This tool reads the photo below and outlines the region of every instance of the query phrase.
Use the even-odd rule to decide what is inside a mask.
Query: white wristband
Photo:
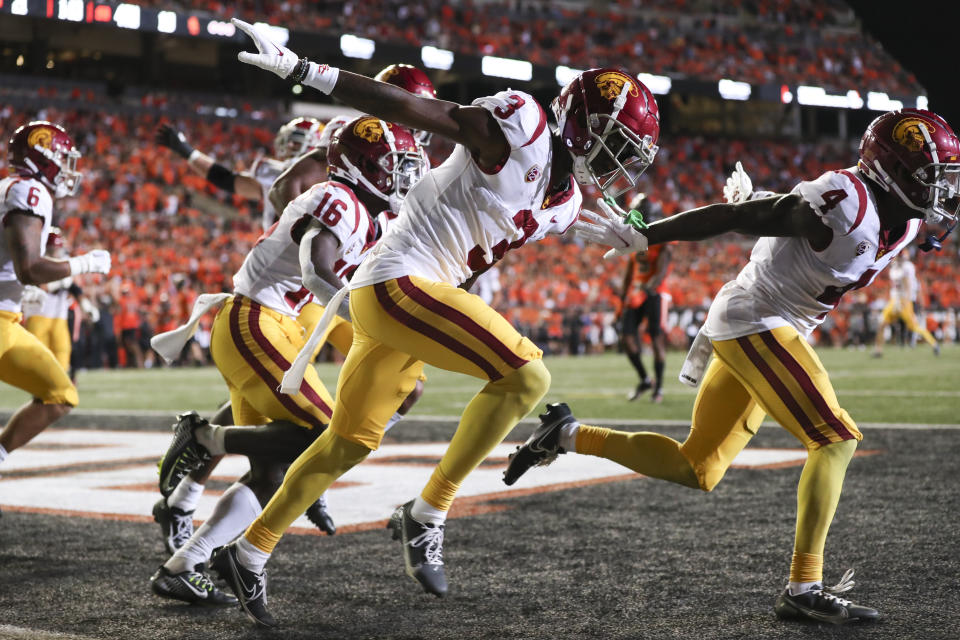
[[[194,149],[191,153],[187,159],[188,159],[188,163],[192,162],[203,155],[202,152],[198,151],[199,150]]]
[[[71,276],[75,276],[81,274],[89,272],[88,263],[89,261],[85,259],[85,255],[81,255],[68,258],[68,263],[70,267]]]
[[[339,76],[339,69],[325,64],[319,65],[313,62],[308,62],[308,70],[304,79],[301,84],[316,89],[321,92],[328,95],[333,91]]]

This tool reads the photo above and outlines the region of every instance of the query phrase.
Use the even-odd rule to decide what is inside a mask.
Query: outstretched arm
[[[4,219],[4,228],[6,233],[8,249],[10,253],[17,278],[23,285],[38,285],[59,280],[82,273],[109,273],[111,260],[109,251],[97,250],[64,260],[51,259],[42,255],[40,250],[43,222],[41,218],[25,212],[11,211]]]
[[[304,84],[336,98],[349,106],[389,122],[442,135],[464,146],[477,157],[482,167],[493,167],[509,150],[505,136],[488,111],[479,107],[464,106],[451,102],[420,97],[395,86],[360,75],[308,61],[285,47],[270,40],[251,25],[234,17],[233,24],[250,36],[257,48],[257,53],[241,52],[237,59],[274,73],[284,79]]]
[[[261,201],[263,197],[263,191],[259,182],[251,175],[244,173],[237,173],[218,163],[210,156],[192,147],[187,140],[185,135],[168,124],[164,123],[159,126],[155,135],[155,141],[161,146],[167,147],[185,159],[193,172],[205,178],[216,187],[230,193],[235,193],[248,200]]]

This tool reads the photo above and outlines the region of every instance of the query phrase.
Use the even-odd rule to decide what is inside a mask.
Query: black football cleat
[[[321,495],[305,512],[306,517],[321,531],[331,536],[336,533],[336,526],[334,521],[328,510],[325,495]]]
[[[653,388],[653,382],[648,378],[639,382],[634,391],[630,394],[628,394],[628,401],[634,401],[638,399],[642,396],[644,392]]]
[[[194,525],[192,517],[194,511],[184,511],[176,507],[170,507],[167,503],[167,498],[162,497],[154,506],[152,512],[154,519],[161,527],[166,550],[171,554],[184,545],[194,533]]]
[[[775,604],[775,613],[779,618],[787,620],[808,620],[839,625],[855,622],[871,622],[879,620],[881,616],[877,610],[854,603],[838,596],[854,587],[853,570],[848,570],[838,584],[832,587],[825,588],[819,585],[812,590],[798,595],[791,595],[788,588],[781,593]]]
[[[444,531],[444,525],[424,524],[414,519],[409,512],[414,502],[412,501],[398,507],[392,515],[387,527],[392,530],[392,539],[401,541],[406,573],[420,583],[426,592],[443,598],[446,594],[448,589],[442,558]]]
[[[566,452],[559,444],[559,440],[562,428],[567,425],[578,423],[565,403],[547,404],[547,411],[539,416],[541,424],[523,445],[519,446],[515,452],[509,456],[508,466],[504,473],[503,480],[506,485],[513,485],[526,471],[535,466],[545,466],[553,462],[559,454]]]
[[[258,574],[246,568],[239,563],[236,554],[236,542],[224,546],[212,559],[211,566],[227,584],[237,597],[241,608],[249,619],[259,626],[268,627],[275,627],[278,623],[266,608],[267,602],[266,588],[267,584],[266,571]]]
[[[194,434],[196,427],[208,424],[207,420],[200,417],[195,411],[177,415],[177,421],[173,426],[174,438],[159,464],[159,488],[162,495],[168,497],[186,474],[210,460],[211,456],[208,450],[197,442]]]
[[[185,571],[174,575],[162,565],[150,579],[152,591],[158,596],[190,603],[211,606],[228,606],[238,604],[237,598],[219,589],[213,582],[211,578],[200,571]]]

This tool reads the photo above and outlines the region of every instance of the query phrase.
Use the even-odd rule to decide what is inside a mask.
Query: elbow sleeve
[[[207,180],[216,187],[229,193],[235,193],[235,188],[236,174],[219,163],[214,163],[207,172]]]

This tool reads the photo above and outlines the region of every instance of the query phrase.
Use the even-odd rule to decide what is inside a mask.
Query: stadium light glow
[[[170,11],[159,11],[157,17],[157,30],[162,33],[174,33],[176,29],[177,19],[177,13]]]
[[[126,3],[122,3],[117,5],[114,11],[113,19],[118,27],[130,29],[140,29],[141,17],[140,7],[136,5]]]
[[[343,34],[340,39],[340,45],[343,55],[347,57],[365,59],[371,59],[375,51],[375,42],[369,39],[360,37],[350,34]]]
[[[669,93],[672,87],[672,81],[670,77],[650,74],[646,73],[641,73],[636,76],[653,94],[664,95]]]
[[[903,108],[903,101],[892,99],[884,92],[868,92],[866,105],[868,109],[878,111],[891,111]]]
[[[236,27],[230,22],[212,20],[207,23],[206,29],[208,34],[216,36],[225,37],[229,38],[234,36],[236,32]]]
[[[531,63],[527,61],[490,56],[483,56],[481,63],[481,70],[484,75],[494,77],[499,77],[524,81],[528,81],[532,79],[533,68]]]
[[[84,18],[84,4],[83,0],[59,0],[57,14],[57,19],[78,22],[82,22]]]
[[[558,65],[555,69],[555,79],[560,86],[565,86],[579,75],[584,70],[580,69],[577,69],[562,65]]]
[[[286,28],[272,25],[262,22],[255,22],[254,27],[258,30],[267,34],[270,39],[275,42],[278,42],[282,45],[286,45],[289,40],[289,30]]]
[[[842,95],[828,94],[824,88],[801,85],[797,87],[797,100],[799,104],[809,106],[818,106],[840,108],[859,109],[864,106],[864,102],[858,91],[852,90]]]
[[[424,65],[428,68],[444,70],[448,70],[452,67],[454,60],[454,52],[431,46],[423,46],[421,49],[421,59]]]
[[[926,110],[929,108],[928,104],[928,100],[927,96],[921,96],[917,96],[916,101],[916,108]]]
[[[752,91],[751,85],[745,82],[735,81],[727,79],[721,79],[718,83],[718,90],[720,95],[723,99],[744,101],[749,99]]]
[[[28,0],[13,0],[10,6],[10,10],[12,14],[17,15],[27,15],[29,9],[28,4]]]

